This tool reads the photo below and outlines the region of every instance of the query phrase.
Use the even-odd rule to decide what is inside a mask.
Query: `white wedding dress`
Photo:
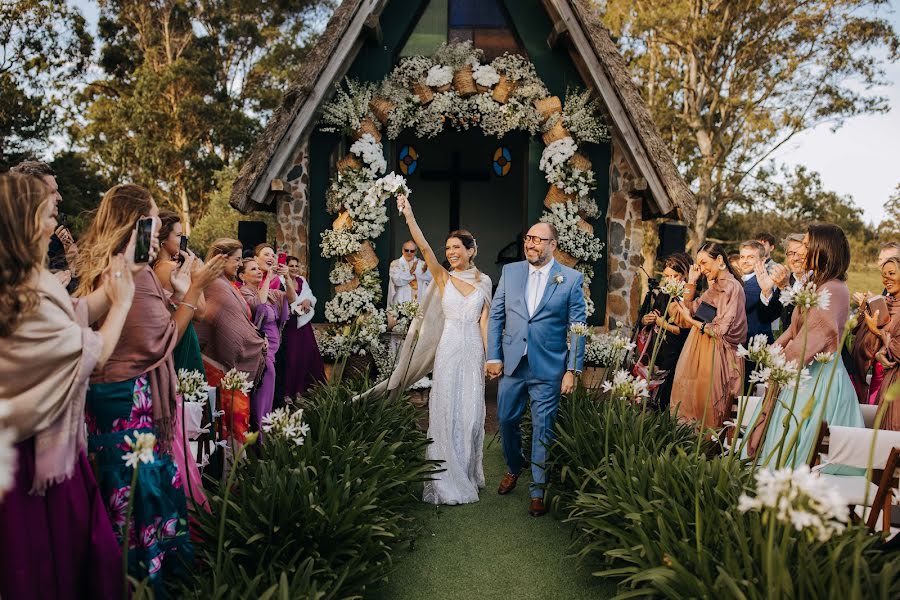
[[[435,475],[436,481],[426,482],[423,495],[424,502],[435,504],[463,504],[479,501],[478,491],[485,483],[482,464],[485,414],[484,389],[484,350],[480,326],[480,318],[486,298],[477,288],[465,297],[448,278],[441,301],[444,317],[444,326],[437,348],[433,368],[433,380],[429,403],[429,437],[434,440],[427,450],[427,459],[442,461],[441,468],[446,470]]]

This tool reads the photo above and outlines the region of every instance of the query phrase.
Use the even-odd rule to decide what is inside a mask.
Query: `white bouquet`
[[[375,181],[366,193],[365,200],[370,206],[379,206],[388,199],[402,194],[409,197],[412,193],[407,185],[404,177],[393,172]]]
[[[239,371],[232,367],[221,380],[220,384],[224,390],[241,391],[246,394],[250,392],[253,387],[252,383],[249,379],[249,373]]]
[[[355,318],[362,313],[375,310],[372,295],[370,291],[361,286],[352,290],[343,292],[337,294],[325,304],[325,316],[328,321],[332,323],[339,323],[348,321]]]

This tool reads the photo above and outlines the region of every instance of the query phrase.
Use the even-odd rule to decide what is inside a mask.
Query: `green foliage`
[[[219,520],[222,508],[222,486],[216,486],[209,495],[214,514],[199,516],[200,537],[206,541],[198,546],[198,556],[202,565],[193,583],[195,597],[254,597],[278,583],[280,593],[293,597],[356,598],[376,583],[384,580],[391,564],[393,548],[405,539],[413,522],[406,514],[418,502],[422,484],[435,467],[423,458],[428,441],[416,424],[416,411],[407,401],[384,396],[355,402],[350,387],[319,386],[302,402],[303,416],[311,431],[302,447],[270,436],[257,454],[253,452],[239,468],[229,499],[224,543],[225,567],[215,574],[210,573],[216,563]]]
[[[83,154],[72,151],[66,151],[57,155],[50,164],[56,174],[56,179],[62,199],[58,210],[66,216],[68,225],[75,236],[79,236],[87,227],[103,195],[111,186],[93,167]]]

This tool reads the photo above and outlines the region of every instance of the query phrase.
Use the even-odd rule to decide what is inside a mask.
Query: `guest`
[[[87,420],[90,452],[95,455],[99,473],[99,483],[118,535],[122,536],[125,511],[131,486],[132,470],[123,460],[123,438],[138,433],[153,433],[159,439],[153,463],[142,465],[138,473],[138,486],[134,496],[134,521],[130,529],[136,537],[129,541],[129,570],[139,581],[148,577],[158,598],[165,595],[164,581],[180,573],[192,562],[193,550],[187,528],[187,508],[180,475],[171,457],[177,380],[172,352],[187,328],[201,293],[222,271],[223,259],[212,260],[191,277],[192,258],[170,279],[183,299],[174,313],[169,311],[169,303],[161,284],[147,264],[135,273],[135,296],[115,352],[102,368],[95,369],[87,395]],[[116,185],[105,194],[82,241],[77,269],[80,279],[77,295],[83,298],[96,290],[109,263],[109,255],[123,250],[140,218],[151,217],[155,224],[150,261],[158,252],[159,210],[150,193],[139,185]]]
[[[283,348],[286,358],[284,372],[284,395],[293,399],[306,393],[308,389],[317,383],[325,383],[324,362],[317,344],[311,321],[313,316],[316,299],[311,290],[308,281],[300,275],[300,261],[296,257],[288,256],[287,263],[289,274],[296,283],[297,299],[291,306],[291,314],[283,331]]]
[[[762,260],[767,271],[775,264],[772,254],[777,244],[775,236],[767,232],[759,232],[754,236],[753,240],[757,241],[762,247]]]
[[[427,267],[426,261],[417,259],[418,248],[413,240],[407,240],[402,247],[403,255],[390,264],[387,300],[387,307],[404,302],[424,298],[424,294],[433,278]]]
[[[787,268],[781,265],[775,264],[770,273],[764,270],[757,270],[757,279],[761,288],[760,305],[758,309],[761,320],[777,319],[780,323],[782,330],[786,330],[790,326],[794,305],[782,305],[780,297],[782,290],[794,285],[798,280],[805,280],[806,276],[805,265],[806,256],[803,244],[805,233],[793,233],[788,235],[782,243],[787,259]]]
[[[665,328],[666,332],[657,351],[654,371],[659,369],[665,372],[664,380],[656,391],[654,404],[660,410],[668,410],[673,385],[675,368],[691,327],[682,318],[677,304],[661,291],[656,296],[652,310],[642,318],[643,325],[653,327],[653,334],[647,342],[648,349],[641,362],[648,367],[657,338]],[[674,253],[664,260],[663,276],[685,282],[693,261],[687,253]]]
[[[810,278],[820,292],[827,291],[830,295],[827,308],[813,308],[806,311],[796,308],[790,327],[777,340],[787,359],[809,369],[810,379],[800,384],[795,395],[793,388],[784,388],[778,397],[755,409],[760,418],[748,441],[748,455],[760,452],[760,463],[777,469],[779,446],[783,437],[792,438],[801,413],[809,402],[813,402],[811,416],[802,420],[796,444],[781,462],[794,468],[807,463],[817,438],[820,424],[824,418],[829,425],[863,427],[863,420],[850,379],[841,359],[835,364],[834,354],[838,352],[849,310],[849,291],[845,282],[850,256],[849,244],[841,228],[830,223],[809,226],[804,243],[806,254],[805,270],[811,272]],[[819,353],[832,354],[831,362],[824,363],[812,359]],[[783,428],[785,416],[792,413],[786,436]],[[763,440],[762,436],[767,419],[771,421]]]
[[[0,503],[0,598],[23,599],[121,598],[121,555],[105,506],[85,452],[84,407],[88,379],[95,366],[103,367],[116,346],[135,291],[131,272],[122,255],[109,260],[111,274],[95,292],[77,301],[70,298],[57,278],[42,265],[56,225],[57,206],[51,189],[36,178],[16,173],[0,174],[0,286],[0,431],[11,427],[15,432],[17,464],[13,486]],[[88,325],[105,315],[103,326],[96,333]]]
[[[747,324],[747,338],[742,343],[746,344],[749,339],[757,335],[765,335],[769,344],[774,341],[771,322],[763,319],[758,310],[762,293],[761,287],[757,279],[757,270],[765,272],[765,247],[759,242],[751,240],[742,243],[740,247],[740,263],[745,300],[745,309]]]
[[[684,420],[699,422],[705,428],[721,429],[734,398],[742,393],[743,365],[737,358],[737,346],[746,340],[747,325],[743,290],[738,278],[727,263],[724,249],[718,243],[705,243],[698,252],[697,261],[689,270],[687,290],[684,301],[678,304],[684,323],[691,328],[676,367],[671,396],[671,410]],[[695,299],[697,283],[702,273],[709,286],[700,298]],[[703,322],[694,316],[704,302],[703,312],[710,313],[714,310],[709,322]]]
[[[219,387],[222,378],[231,368],[246,373],[252,382],[257,382],[262,374],[267,343],[265,338],[253,324],[251,310],[238,289],[231,282],[236,280],[243,248],[239,241],[228,238],[221,238],[212,243],[206,258],[208,263],[218,256],[225,256],[223,274],[205,290],[206,308],[203,316],[194,321],[203,355],[207,380],[210,386]],[[240,392],[219,394],[221,408],[226,413],[220,420],[222,438],[232,437],[240,443],[249,429],[250,397]]]
[[[245,260],[259,258],[258,264],[264,273],[272,269],[276,269],[277,276],[272,279],[269,285],[271,289],[285,291],[285,281],[289,274],[287,267],[287,254],[283,252],[276,254],[274,245],[265,242],[256,245],[250,257],[245,256]],[[272,408],[279,408],[284,406],[285,395],[285,380],[287,365],[284,345],[278,344],[274,359],[274,370],[275,376],[273,390],[273,401]],[[242,288],[244,283],[238,278]]]
[[[241,293],[253,312],[255,326],[266,336],[268,347],[265,359],[265,367],[261,381],[251,393],[251,424],[255,430],[260,431],[263,417],[272,411],[275,382],[275,355],[281,343],[281,330],[290,315],[289,305],[297,299],[293,280],[288,276],[285,286],[286,292],[271,288],[272,281],[278,276],[278,266],[274,264],[264,273],[260,267],[260,263],[266,264],[265,250],[272,250],[266,246],[255,259],[245,260],[238,274],[243,283]]]
[[[183,232],[180,214],[162,209],[159,214],[161,224],[159,233],[160,245],[159,253],[152,269],[160,282],[170,303],[170,310],[174,312],[181,300],[173,287],[172,279],[177,273],[177,269],[186,259],[188,255],[182,255],[180,249]],[[175,432],[172,455],[179,473],[187,473],[188,493],[194,503],[209,510],[208,502],[203,490],[202,479],[195,459],[190,449],[190,440],[187,434],[183,400],[180,395],[176,395]],[[199,372],[205,376],[200,346],[193,324],[189,322],[180,340],[173,351],[176,374],[182,369]],[[204,297],[202,293],[198,298],[194,318],[202,317],[202,312],[205,306]],[[194,271],[202,265],[199,260],[192,256]]]

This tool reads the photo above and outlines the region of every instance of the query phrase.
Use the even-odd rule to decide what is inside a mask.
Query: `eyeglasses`
[[[553,238],[542,238],[538,236],[528,235],[523,235],[523,242],[526,243],[530,242],[537,245],[542,243],[551,241]]]
[[[406,253],[413,253],[413,254],[417,251],[414,249],[403,249],[403,252]]]
[[[790,251],[785,254],[789,258],[793,258],[798,257],[802,254],[801,253],[796,251]]]

